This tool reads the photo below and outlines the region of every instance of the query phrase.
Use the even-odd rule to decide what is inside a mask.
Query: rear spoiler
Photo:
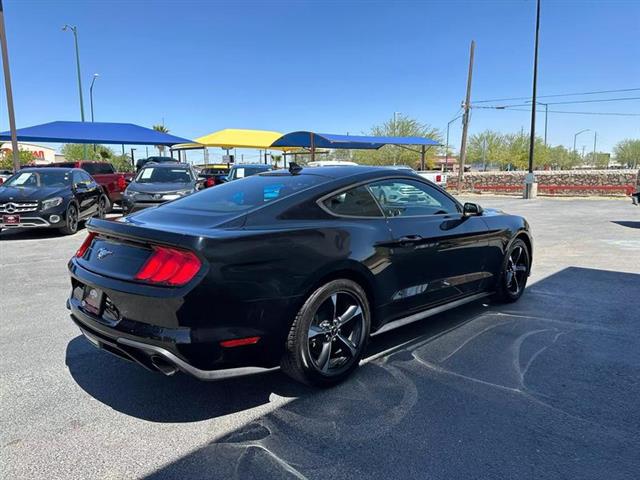
[[[129,223],[95,218],[91,218],[86,225],[88,231],[117,238],[130,240],[138,242],[162,245],[180,246],[190,248],[194,246],[191,244],[198,240],[198,237],[164,230],[158,230]]]

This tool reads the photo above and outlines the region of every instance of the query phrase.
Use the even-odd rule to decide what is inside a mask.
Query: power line
[[[586,92],[576,93],[557,94],[547,95],[538,95],[537,98],[548,98],[570,96],[591,95],[595,94],[612,93],[630,92],[635,91],[640,91],[640,88],[630,88],[628,89],[606,90]],[[527,100],[531,99],[530,95],[529,97],[516,97],[495,99],[483,100],[479,100],[473,103],[486,103],[503,101],[520,100]]]
[[[566,101],[560,102],[549,102],[545,104],[547,105],[575,104],[592,103],[596,103],[617,101],[636,100],[640,100],[640,97],[623,97],[621,98],[589,100]],[[525,106],[529,106],[531,103],[525,103],[523,104],[517,104],[501,106],[496,106],[496,108],[500,108]]]
[[[568,111],[561,111],[549,110],[548,113],[572,114],[593,115],[618,116],[640,116],[640,113],[632,113],[610,112],[590,112]],[[513,108],[509,106],[502,107],[484,106],[478,106],[477,108],[481,109],[504,110],[526,112],[532,111],[529,109]],[[537,109],[536,112],[545,112],[545,109]]]

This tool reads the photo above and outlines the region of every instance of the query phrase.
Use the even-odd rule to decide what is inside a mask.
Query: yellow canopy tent
[[[220,147],[224,149],[243,148],[251,148],[265,150],[293,151],[299,149],[296,147],[271,147],[271,144],[284,135],[280,132],[260,130],[238,129],[223,129],[194,139],[194,143],[173,145],[172,149],[176,150],[191,149],[207,147]]]

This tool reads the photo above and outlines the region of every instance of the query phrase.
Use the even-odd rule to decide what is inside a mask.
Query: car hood
[[[61,187],[19,187],[7,186],[9,187],[0,186],[0,203],[4,203],[12,201],[18,202],[25,201],[36,201],[45,199],[56,195],[57,194],[63,194],[67,192],[69,188]]]
[[[127,189],[129,192],[148,193],[168,193],[187,190],[188,189],[195,189],[194,183],[131,183]]]

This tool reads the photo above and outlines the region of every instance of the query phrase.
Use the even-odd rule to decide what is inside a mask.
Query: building
[[[19,142],[18,145],[20,151],[28,151],[32,153],[35,165],[39,165],[51,163],[58,161],[63,161],[65,160],[63,155],[57,153],[54,149],[38,145]],[[12,147],[11,142],[6,142],[1,144],[0,145],[0,152],[6,155],[12,155]]]

